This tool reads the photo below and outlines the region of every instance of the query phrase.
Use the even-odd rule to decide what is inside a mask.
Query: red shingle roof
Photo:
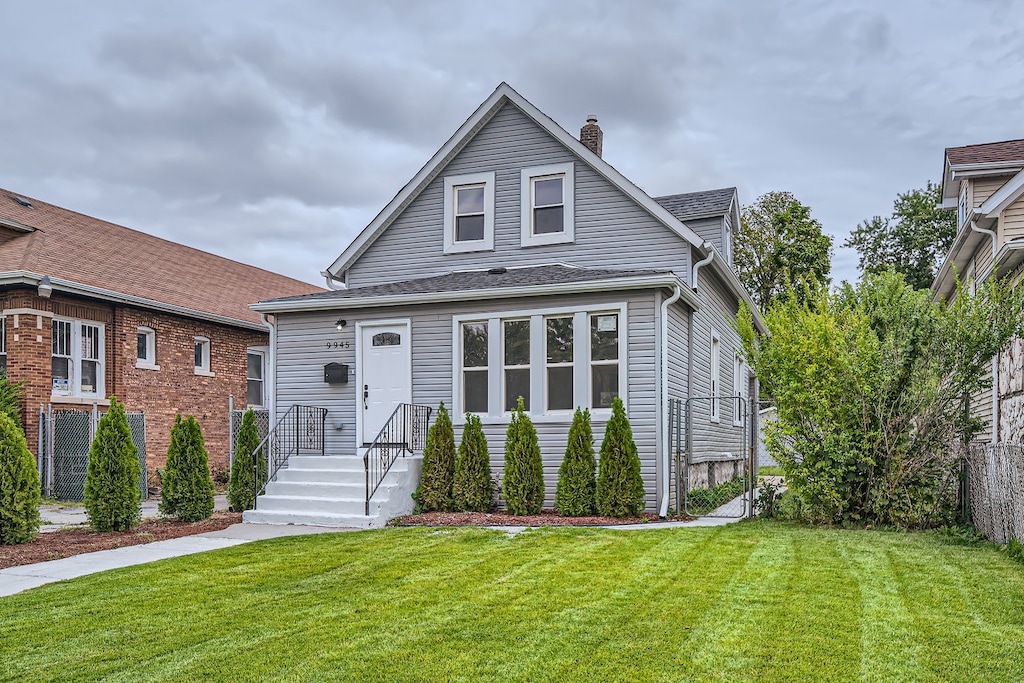
[[[949,148],[945,149],[946,157],[951,165],[1008,162],[1019,162],[1024,163],[1024,139]]]
[[[31,208],[14,201],[15,193],[0,188],[0,219],[11,219],[37,230],[27,233],[8,232],[9,237],[0,241],[0,271],[24,271],[59,278],[132,296],[252,323],[260,323],[260,315],[248,308],[249,304],[265,299],[325,291],[313,285],[46,203],[29,197]]]

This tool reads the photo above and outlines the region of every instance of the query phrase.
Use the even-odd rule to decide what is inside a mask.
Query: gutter
[[[708,254],[704,259],[694,264],[691,271],[691,288],[696,292],[698,288],[698,281],[699,271],[702,266],[711,264],[714,259],[715,254],[715,250],[711,242],[705,241],[701,246]]]
[[[991,370],[993,382],[992,389],[992,444],[999,443],[999,422],[1000,404],[998,371],[1000,352],[996,352],[991,361]],[[998,249],[997,244],[998,237],[996,231],[978,227],[976,220],[970,220],[970,230],[991,236],[992,248],[993,267],[995,267],[995,261]]]
[[[662,458],[663,492],[659,513],[659,517],[667,517],[670,495],[670,461],[669,428],[667,416],[668,407],[669,381],[668,375],[669,365],[668,332],[668,317],[669,307],[681,298],[683,289],[676,284],[672,295],[661,303],[661,410],[660,416],[662,427]]]
[[[325,278],[327,288],[336,291],[348,290],[348,288],[345,282],[336,278],[333,274],[328,271],[321,271],[321,275]]]
[[[276,423],[276,380],[277,376],[276,355],[277,331],[275,321],[271,322],[271,316],[265,313],[261,313],[261,319],[263,324],[269,331],[269,350],[268,354],[269,378],[269,389],[267,397],[269,413],[271,417],[271,424]]]

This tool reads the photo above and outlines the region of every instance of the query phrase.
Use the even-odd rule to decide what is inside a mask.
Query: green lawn
[[[87,577],[0,599],[0,678],[7,680],[135,680],[558,681],[1024,681],[1024,568],[988,545],[954,545],[935,535],[809,529],[775,523],[753,522],[718,528],[628,531],[571,528],[534,530],[512,537],[496,530],[411,528],[274,540]]]

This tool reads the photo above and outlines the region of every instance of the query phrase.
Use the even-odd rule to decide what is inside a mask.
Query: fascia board
[[[682,292],[682,297],[693,309],[699,309],[698,299],[677,276],[671,274],[657,275],[543,285],[531,285],[515,287],[503,287],[435,293],[401,294],[361,298],[342,298],[334,299],[318,297],[314,299],[294,301],[268,301],[250,305],[253,310],[270,313],[364,308],[469,301],[550,295],[583,293],[663,287],[671,288],[678,286]]]
[[[997,218],[999,214],[1020,197],[1024,192],[1024,170],[1022,170],[986,200],[976,211],[984,216],[992,218]]]
[[[998,251],[994,260],[991,270],[997,278],[1002,277],[1016,268],[1024,261],[1024,239],[1018,239],[1003,244]]]

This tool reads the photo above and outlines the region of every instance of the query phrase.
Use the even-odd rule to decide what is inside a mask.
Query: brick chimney
[[[591,113],[587,118],[587,123],[581,128],[580,135],[580,141],[599,157],[602,157],[603,139],[603,132],[597,123],[597,116]]]

